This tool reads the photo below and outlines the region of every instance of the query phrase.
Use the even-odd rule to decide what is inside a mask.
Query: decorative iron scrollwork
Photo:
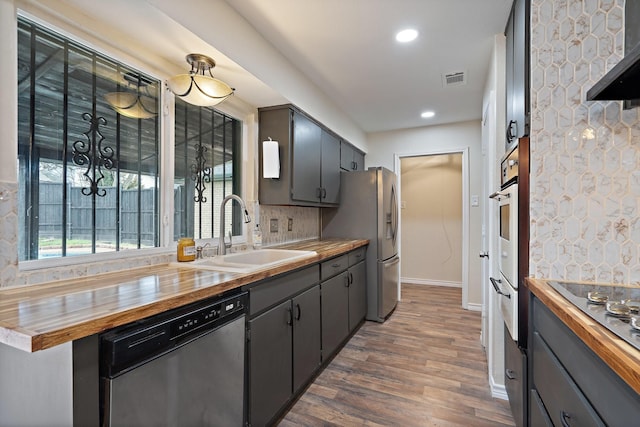
[[[104,117],[99,117],[95,118],[89,113],[83,113],[82,118],[90,123],[89,129],[83,133],[88,141],[77,140],[72,144],[73,150],[73,162],[79,166],[86,166],[87,168],[83,174],[90,183],[90,187],[85,187],[81,189],[82,194],[87,196],[94,195],[103,197],[107,194],[105,188],[99,188],[99,183],[105,178],[102,169],[111,170],[114,166],[114,150],[110,147],[103,144],[104,137],[99,130],[99,126],[104,126],[108,123]]]
[[[194,197],[194,202],[199,203],[207,203],[207,198],[203,194],[206,189],[205,183],[211,183],[211,167],[206,166],[206,157],[205,153],[209,150],[201,144],[195,145],[196,153],[196,163],[192,164],[190,168],[191,170],[191,178],[195,183],[195,187],[196,193]]]

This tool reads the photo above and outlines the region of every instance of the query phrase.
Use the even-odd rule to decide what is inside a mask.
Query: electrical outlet
[[[270,232],[275,233],[279,232],[278,231],[278,219],[276,218],[271,218],[270,221]]]
[[[293,218],[288,218],[287,229],[288,231],[292,231],[293,227]]]

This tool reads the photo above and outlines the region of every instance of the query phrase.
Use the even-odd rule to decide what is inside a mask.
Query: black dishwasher
[[[205,300],[114,329],[100,336],[101,408],[101,426],[242,426],[244,422],[245,315],[248,300],[246,292]]]

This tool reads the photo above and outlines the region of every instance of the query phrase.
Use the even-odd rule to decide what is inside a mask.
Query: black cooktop
[[[640,302],[640,287],[626,286],[596,285],[567,282],[553,281],[547,281],[549,285],[582,311],[596,321],[601,325],[639,350],[640,350],[640,330],[633,328],[631,322],[631,317],[637,317],[640,325],[640,314],[636,313],[629,316],[617,316],[609,313],[605,304],[600,304],[592,303],[588,298],[590,292],[595,292],[608,297],[608,301],[612,302],[629,301]]]

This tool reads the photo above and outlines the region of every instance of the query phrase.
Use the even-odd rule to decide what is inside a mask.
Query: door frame
[[[443,149],[408,153],[394,153],[394,171],[397,177],[397,183],[398,201],[402,200],[401,177],[401,158],[454,154],[462,154],[462,299],[461,304],[464,309],[471,310],[477,310],[477,306],[470,307],[468,300],[469,268],[469,249],[470,245],[469,238],[469,211],[470,207],[469,196],[470,189],[469,178],[469,147],[446,150]],[[402,221],[402,216],[399,214],[398,235],[398,253],[401,257]],[[398,290],[398,299],[401,300],[401,283]],[[400,278],[403,274],[400,270]]]

